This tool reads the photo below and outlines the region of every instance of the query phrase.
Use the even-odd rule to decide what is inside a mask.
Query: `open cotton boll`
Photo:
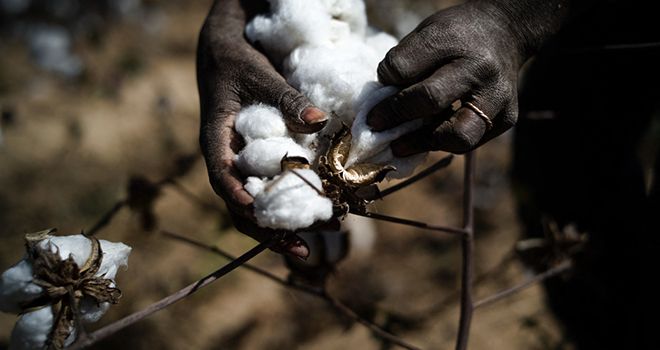
[[[19,313],[23,312],[22,306],[38,298],[45,292],[42,287],[34,283],[32,261],[26,257],[3,273],[0,277],[0,309],[6,312]],[[12,333],[10,349],[29,349],[42,348],[53,327],[53,314],[52,309],[48,304],[41,308],[21,314]],[[82,235],[47,237],[37,243],[37,247],[56,253],[63,261],[70,256],[78,266],[83,266],[90,256],[92,249],[92,243],[89,238]],[[99,240],[100,247],[103,254],[99,268],[94,276],[112,280],[115,276],[119,267],[127,265],[127,260],[132,248],[122,243],[114,243],[103,240]],[[99,304],[90,297],[86,296],[81,299],[80,308],[80,317],[83,322],[97,322],[107,310],[110,304],[106,302]],[[68,339],[74,340],[71,335]]]
[[[280,137],[261,139],[256,140],[247,144],[239,153],[236,160],[237,165],[243,174],[250,176],[260,176],[271,177],[276,175],[281,172],[281,167],[280,162],[285,155],[292,157],[304,157],[309,161],[313,161],[313,152],[298,145],[295,141],[290,138]]]
[[[367,124],[367,116],[369,112],[377,103],[394,94],[399,90],[394,87],[388,86],[376,90],[366,96],[362,104],[360,105],[358,113],[351,129],[352,137],[352,143],[346,165],[347,167],[358,163],[363,163],[376,155],[389,148],[390,143],[399,137],[421,127],[423,121],[419,120],[410,121],[394,128],[379,132],[372,130]],[[380,161],[384,164],[390,164],[389,160],[381,158]]]
[[[282,137],[287,136],[288,132],[281,112],[274,107],[263,104],[255,104],[242,109],[236,117],[235,124],[235,128],[238,133],[242,135],[247,142],[257,139],[262,139],[274,137]]]
[[[278,229],[294,230],[308,227],[316,222],[329,220],[333,214],[332,201],[321,195],[307,183],[291,172],[287,172],[266,183],[262,191],[256,194],[254,205],[257,222],[260,226]],[[314,171],[305,169],[295,170],[318,189],[322,188],[321,180]]]

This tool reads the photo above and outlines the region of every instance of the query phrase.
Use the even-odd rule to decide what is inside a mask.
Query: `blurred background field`
[[[174,171],[182,156],[194,160],[191,171],[178,180],[183,189],[166,185],[155,197],[152,208],[123,209],[111,224],[98,234],[101,239],[125,242],[133,247],[128,269],[117,277],[124,297],[93,329],[140,309],[224,264],[221,258],[160,236],[156,228],[173,231],[221,247],[237,256],[255,243],[232,228],[222,203],[209,186],[197,142],[198,102],[195,74],[195,53],[197,34],[211,1],[106,0],[91,3],[73,0],[0,0],[1,24],[0,69],[0,269],[4,270],[23,256],[23,234],[56,226],[62,235],[87,230],[120,199],[125,198],[131,182],[134,189],[147,181],[158,181]],[[101,349],[304,349],[387,349],[361,325],[349,323],[317,299],[279,286],[241,268],[206,289],[95,346]],[[454,347],[459,309],[455,301],[460,265],[459,242],[454,238],[394,224],[377,223],[377,238],[370,252],[349,255],[330,280],[330,291],[366,318],[372,319],[422,348],[446,349]],[[477,213],[477,275],[484,274],[500,265],[521,235],[509,181],[511,132],[479,149],[476,193]],[[504,301],[476,311],[470,344],[472,349],[569,349],[558,324],[545,305],[541,287],[534,287]],[[462,158],[457,157],[451,167],[374,206],[375,211],[431,223],[461,225]],[[370,2],[370,13],[391,31],[403,33],[420,17],[395,1]],[[524,271],[518,263],[508,264],[478,285],[477,296],[484,296],[524,279]],[[269,252],[258,257],[254,263],[284,277],[288,273],[279,255]],[[6,348],[15,315],[0,314],[0,348]],[[446,1],[432,4],[419,2],[415,7],[422,13],[450,4]],[[408,19],[397,23],[387,19],[394,15]],[[445,156],[437,153],[429,161]],[[151,226],[145,223],[152,213]]]

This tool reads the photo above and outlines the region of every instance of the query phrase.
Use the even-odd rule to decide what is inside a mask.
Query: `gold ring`
[[[472,103],[470,102],[463,102],[464,105],[474,111],[486,124],[487,130],[490,130],[493,126],[492,120],[481,110]]]

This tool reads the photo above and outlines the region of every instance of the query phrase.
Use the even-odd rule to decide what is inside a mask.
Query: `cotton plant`
[[[120,267],[125,266],[132,248],[122,243],[115,243],[86,236],[82,234],[65,236],[52,236],[54,229],[26,235],[26,256],[0,275],[0,311],[19,315],[11,335],[9,349],[62,349],[74,342],[81,323],[92,323],[98,321],[105,313],[111,304],[117,303],[121,294],[115,283],[114,279]]]
[[[374,132],[366,125],[366,115],[377,103],[397,92],[397,88],[383,86],[377,82],[377,66],[388,51],[398,43],[395,38],[368,25],[364,0],[270,0],[270,13],[257,16],[244,28],[247,38],[262,47],[271,60],[281,67],[283,75],[291,85],[308,97],[313,104],[331,115],[324,130],[314,135],[295,134],[287,130],[281,112],[272,106],[258,104],[246,107],[237,115],[235,127],[247,143],[235,160],[239,168],[248,178],[246,189],[255,199],[255,215],[260,226],[272,228],[293,230],[305,228],[317,221],[325,221],[337,214],[337,198],[342,196],[327,193],[328,179],[319,177],[319,173],[329,175],[335,185],[351,187],[382,179],[385,174],[390,178],[402,178],[410,175],[424,159],[424,155],[402,158],[395,157],[388,146],[391,141],[419,127],[418,122],[410,122],[384,132]],[[294,170],[282,167],[282,160],[291,157],[304,160],[305,168]],[[344,129],[350,130],[342,139],[335,136]],[[334,146],[336,158],[329,159],[328,152]],[[330,171],[323,171],[323,159]]]

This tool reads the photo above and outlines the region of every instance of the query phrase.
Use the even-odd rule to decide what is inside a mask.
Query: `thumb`
[[[278,77],[268,84],[270,92],[263,102],[267,103],[278,108],[282,113],[286,124],[290,131],[298,133],[313,133],[321,130],[327,122],[328,118],[325,112],[316,107],[310,102],[308,98],[288,84],[282,78]]]

